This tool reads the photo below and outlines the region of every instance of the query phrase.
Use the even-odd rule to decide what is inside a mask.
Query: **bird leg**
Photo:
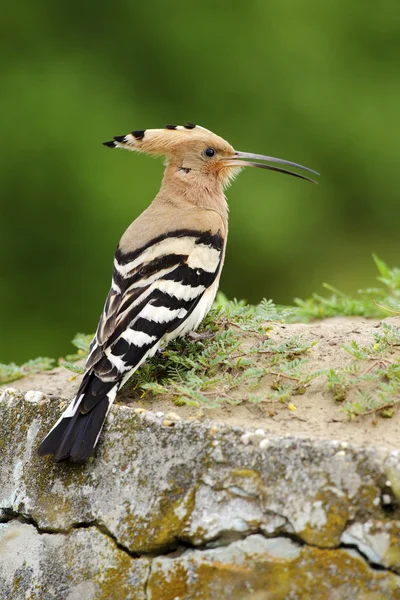
[[[187,338],[191,341],[196,342],[206,340],[210,340],[214,338],[215,336],[215,332],[210,329],[206,331],[201,333],[199,333],[194,331],[190,332],[187,334]]]

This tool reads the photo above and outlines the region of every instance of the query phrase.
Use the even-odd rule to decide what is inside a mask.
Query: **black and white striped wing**
[[[114,266],[113,281],[86,364],[86,371],[77,395],[42,442],[38,450],[39,455],[52,454],[57,461],[69,458],[74,461],[87,460],[96,445],[107,414],[120,388],[147,357],[153,355],[162,342],[195,329],[211,306],[216,291],[223,258],[223,240],[220,234],[206,234],[196,231],[178,230],[155,239],[144,247],[134,252],[117,251]]]
[[[124,253],[118,250],[115,257],[112,286],[85,366],[104,382],[125,381],[147,356],[153,354],[162,340],[195,328],[210,307],[212,300],[210,293],[220,271],[223,252],[223,240],[220,234],[203,233],[194,231],[178,230],[159,237],[146,246],[135,251]],[[83,398],[83,410],[90,410],[94,405]]]

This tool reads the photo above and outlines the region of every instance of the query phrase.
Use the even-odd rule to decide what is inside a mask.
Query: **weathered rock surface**
[[[209,422],[177,421],[174,427],[163,426],[163,418],[147,412],[138,414],[128,406],[114,406],[94,460],[86,465],[56,464],[36,457],[37,445],[61,412],[60,402],[37,397],[38,402],[28,401],[18,393],[3,392],[0,403],[0,592],[0,599],[89,599],[203,600],[340,599],[400,599],[400,451],[358,447],[336,441],[313,441],[296,437],[280,437]]]
[[[103,598],[146,600],[146,585],[150,570],[150,561],[146,559],[133,559],[125,552],[117,547],[114,541],[94,527],[72,530],[68,533],[40,533],[34,525],[14,521],[0,525],[0,587],[2,600],[15,600],[21,598],[29,598],[40,600],[81,600]]]

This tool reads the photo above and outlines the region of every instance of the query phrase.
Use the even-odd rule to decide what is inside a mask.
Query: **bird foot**
[[[198,333],[194,331],[190,332],[187,334],[187,338],[191,341],[195,342],[205,340],[209,340],[214,338],[215,336],[215,332],[211,330],[207,330],[209,331]]]

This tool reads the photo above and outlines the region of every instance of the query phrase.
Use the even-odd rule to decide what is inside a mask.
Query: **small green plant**
[[[0,364],[0,384],[4,384],[9,383],[29,375],[54,368],[56,360],[46,357],[39,357],[29,361],[19,366],[14,363],[4,364]]]
[[[400,403],[400,357],[397,349],[400,345],[400,328],[387,323],[382,323],[383,332],[374,334],[374,339],[372,343],[366,346],[360,346],[356,341],[352,341],[350,345],[342,345],[344,349],[355,359],[351,366],[337,370],[331,369],[327,376],[327,386],[333,395],[335,400],[343,402],[348,396],[351,390],[356,390],[354,399],[344,404],[344,409],[350,418],[357,416],[375,413],[385,417],[390,417],[394,415],[393,408]],[[371,381],[373,385],[373,392],[370,385]]]
[[[327,374],[327,387],[333,395],[335,401],[339,402],[343,402],[346,397],[348,385],[348,379],[344,370],[340,372],[334,369],[330,369]]]
[[[77,352],[66,356],[65,359],[60,359],[59,364],[77,374],[82,374],[85,370],[83,366],[75,364],[75,363],[88,355],[93,335],[80,333],[77,333],[71,342],[77,349]]]

